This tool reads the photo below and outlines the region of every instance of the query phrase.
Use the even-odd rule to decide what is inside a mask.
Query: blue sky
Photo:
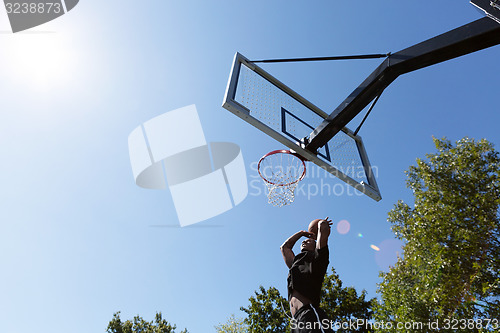
[[[393,236],[386,221],[387,213],[399,199],[411,202],[411,193],[406,189],[404,171],[419,157],[434,151],[432,136],[456,140],[465,136],[485,138],[499,146],[497,95],[500,47],[494,47],[402,76],[387,88],[360,132],[371,161],[378,169],[378,183],[384,198],[379,202],[357,195],[297,197],[293,205],[279,209],[267,205],[265,196],[250,187],[247,199],[232,210],[193,227],[180,228],[169,191],[147,190],[135,186],[128,155],[127,137],[134,128],[159,114],[196,103],[207,141],[234,142],[241,147],[250,183],[258,179],[254,164],[266,152],[283,147],[220,107],[234,54],[238,51],[250,59],[340,55],[394,52],[482,17],[467,1],[452,0],[409,2],[375,1],[363,3],[324,1],[94,1],[86,0],[60,18],[25,33],[11,34],[6,13],[0,10],[0,92],[2,107],[0,114],[0,204],[0,320],[3,332],[104,332],[114,312],[121,311],[124,319],[139,314],[150,321],[159,310],[167,320],[194,333],[214,331],[213,326],[240,312],[259,285],[276,287],[286,296],[286,270],[278,246],[292,233],[305,228],[311,219],[329,216],[336,223],[346,219],[352,226],[348,234],[332,233],[330,261],[344,282],[375,297],[379,271],[386,268],[394,256]],[[361,61],[265,65],[264,68],[325,111],[332,111],[382,60]],[[304,184],[317,184],[321,178],[307,178]],[[369,245],[384,246],[388,251],[374,251]],[[348,127],[355,128],[361,119],[357,117]]]

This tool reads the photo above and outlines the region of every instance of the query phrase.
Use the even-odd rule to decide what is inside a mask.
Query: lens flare
[[[337,229],[338,233],[344,235],[348,233],[350,229],[350,223],[346,220],[340,220],[337,225]]]
[[[403,252],[402,248],[403,244],[400,240],[394,239],[386,239],[379,244],[380,251],[375,253],[375,259],[377,264],[382,270],[387,271],[397,262],[398,258],[402,256]]]
[[[380,251],[380,248],[372,244],[373,245],[370,245],[371,248],[376,251]]]
[[[363,238],[363,234],[360,233],[359,232],[357,236],[360,238]]]

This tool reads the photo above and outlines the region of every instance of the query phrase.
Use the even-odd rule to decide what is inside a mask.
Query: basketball
[[[310,232],[317,236],[318,232],[318,223],[323,219],[315,219],[311,221],[308,227],[308,232]]]

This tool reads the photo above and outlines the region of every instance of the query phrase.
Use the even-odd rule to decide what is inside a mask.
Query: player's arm
[[[304,236],[309,238],[312,234],[306,231],[299,231],[287,239],[280,247],[283,258],[287,267],[291,268],[293,261],[295,257],[294,253],[292,249],[295,244],[300,238]]]
[[[318,223],[318,232],[316,244],[316,249],[320,249],[328,245],[328,239],[330,234],[332,222],[327,217],[326,219],[322,220]]]

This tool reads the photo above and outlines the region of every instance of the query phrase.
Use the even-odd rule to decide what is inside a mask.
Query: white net
[[[275,206],[281,207],[289,204],[293,202],[295,197],[295,190],[299,181],[302,180],[305,174],[305,164],[303,160],[287,151],[283,150],[284,151],[275,151],[263,157],[259,162],[259,173],[264,180],[268,190],[267,194],[269,203]]]
[[[293,202],[295,198],[295,188],[297,187],[297,183],[292,184],[287,186],[276,186],[266,183],[268,187],[268,203],[278,207],[281,207],[289,204]]]

